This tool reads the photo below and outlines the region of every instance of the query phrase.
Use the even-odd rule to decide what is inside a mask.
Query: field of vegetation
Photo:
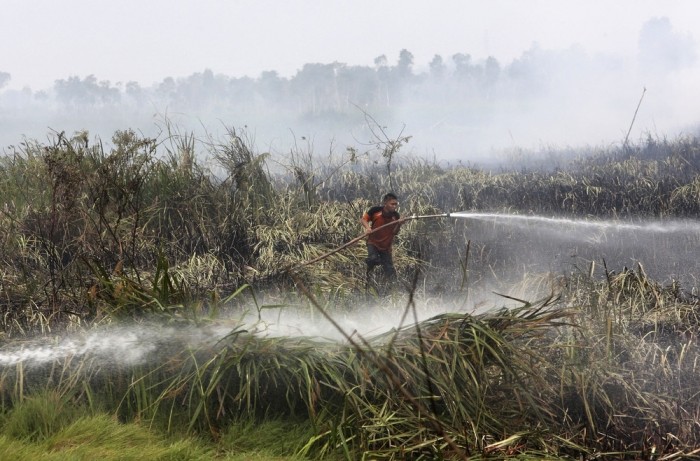
[[[517,167],[490,171],[468,166],[448,166],[402,154],[409,138],[379,139],[367,152],[352,148],[323,158],[297,147],[281,160],[258,150],[245,133],[231,129],[224,140],[202,140],[174,131],[162,139],[147,139],[132,131],[116,132],[109,147],[83,133],[54,135],[45,143],[27,141],[0,158],[0,454],[21,460],[88,459],[236,460],[241,459],[700,459],[700,365],[697,262],[677,260],[698,248],[700,235],[653,239],[635,249],[634,264],[623,263],[630,246],[610,245],[600,259],[580,257],[565,270],[545,270],[518,257],[545,251],[529,241],[526,227],[499,228],[492,222],[447,218],[408,220],[394,249],[399,281],[389,287],[379,279],[366,281],[362,243],[333,251],[360,234],[359,215],[389,190],[399,194],[403,215],[431,215],[457,211],[560,218],[580,222],[691,222],[700,212],[700,140],[694,136],[670,140],[649,137],[640,144],[574,153],[550,152],[544,167],[526,168],[527,152],[512,161]],[[267,334],[264,318],[267,313],[294,310],[338,340],[307,334]],[[395,317],[396,327],[369,335],[347,328],[342,320],[364,308]],[[481,290],[499,291],[487,304],[478,298]]]

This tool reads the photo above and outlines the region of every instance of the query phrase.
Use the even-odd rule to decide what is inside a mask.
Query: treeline
[[[52,88],[35,91],[9,92],[0,98],[4,105],[57,105],[63,108],[96,107],[122,107],[151,110],[153,106],[191,112],[221,108],[246,113],[285,111],[312,116],[332,113],[357,112],[357,107],[376,109],[397,107],[409,99],[413,104],[451,104],[494,100],[497,94],[502,98],[527,95],[536,96],[548,90],[559,79],[552,70],[574,65],[578,68],[593,68],[596,62],[583,53],[573,50],[563,53],[541,50],[536,46],[506,65],[491,56],[483,60],[475,60],[469,53],[458,53],[446,58],[436,54],[430,62],[416,65],[412,52],[403,49],[394,64],[384,55],[374,58],[374,66],[349,65],[342,63],[307,63],[294,75],[288,78],[273,70],[263,72],[257,77],[234,77],[214,73],[210,68],[182,78],[167,77],[149,87],[135,81],[113,83],[91,75],[85,77],[73,76],[56,80]]]

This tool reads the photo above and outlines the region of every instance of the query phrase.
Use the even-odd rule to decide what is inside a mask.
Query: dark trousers
[[[373,245],[368,243],[367,246],[368,256],[366,260],[367,268],[367,276],[371,273],[375,266],[381,265],[383,268],[385,278],[392,280],[396,277],[396,272],[393,263],[392,253],[391,250],[385,251],[380,251]]]

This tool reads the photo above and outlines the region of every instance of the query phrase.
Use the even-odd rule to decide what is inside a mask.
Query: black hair
[[[390,193],[385,194],[382,200],[383,204],[384,203],[390,200],[398,200],[398,198],[394,193],[388,192]]]

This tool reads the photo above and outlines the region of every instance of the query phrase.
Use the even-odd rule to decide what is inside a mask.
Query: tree
[[[120,98],[120,90],[116,87],[112,87],[109,81],[98,81],[95,75],[90,74],[82,80],[76,76],[72,76],[65,80],[61,79],[54,82],[54,89],[58,99],[69,105],[93,106],[99,103],[103,105],[111,104],[119,102]]]
[[[174,77],[165,77],[158,85],[155,91],[155,93],[159,100],[167,106],[171,103],[177,101],[177,86]]]
[[[286,80],[280,77],[277,71],[263,71],[260,75],[256,82],[257,92],[262,98],[264,105],[272,104],[279,109],[283,105],[286,99]]]
[[[126,83],[125,90],[126,95],[130,97],[135,103],[138,108],[140,108],[144,105],[145,99],[144,91],[141,87],[138,82],[134,81],[130,81]]]
[[[58,99],[69,105],[94,105],[97,100],[98,90],[98,83],[95,75],[89,75],[82,80],[77,76],[72,76],[67,79],[60,79],[55,81],[54,88]]]
[[[295,94],[299,95],[303,95],[302,108],[303,111],[315,115],[337,107],[339,103],[338,99],[337,76],[338,70],[345,66],[339,63],[326,64],[314,63],[308,63],[296,74],[292,80],[292,84],[295,89]]]
[[[207,68],[201,73],[197,72],[184,79],[178,80],[178,93],[188,109],[202,109],[210,106],[211,103],[218,100],[223,96],[221,90],[217,84],[218,80],[211,70]]]
[[[438,80],[442,80],[445,74],[446,67],[442,57],[437,53],[433,58],[429,64],[430,74],[433,79]]]
[[[7,85],[11,79],[11,74],[4,72],[0,71],[0,89]]]
[[[387,84],[387,101],[389,101],[389,95],[391,95],[392,103],[396,102],[400,102],[400,99],[404,93],[404,89],[406,88],[413,78],[412,68],[413,66],[413,55],[407,49],[402,49],[399,54],[399,58],[396,66],[392,67],[389,74]]]
[[[376,99],[379,103],[388,107],[390,103],[389,88],[389,76],[388,61],[386,55],[380,55],[374,59],[374,62],[378,78],[377,93]]]
[[[500,64],[497,59],[490,55],[486,60],[484,66],[484,76],[486,85],[491,86],[495,84],[500,77],[501,69]]]
[[[399,54],[399,58],[396,69],[398,74],[399,78],[403,80],[407,79],[412,76],[412,69],[414,61],[414,58],[412,53],[405,49],[402,49]]]
[[[377,89],[379,84],[377,71],[367,66],[343,66],[338,73],[338,83],[340,95],[343,104],[349,104],[358,105],[364,107],[374,103],[376,99]]]
[[[104,105],[108,105],[115,104],[119,103],[121,99],[121,93],[118,87],[112,87],[109,80],[100,81],[96,89],[97,94],[100,102]]]
[[[388,66],[388,61],[386,55],[380,55],[374,59],[374,64],[377,69],[384,68]]]
[[[472,75],[473,71],[471,64],[471,55],[462,53],[457,53],[452,56],[452,60],[455,66],[454,75],[459,79],[470,77]]]

